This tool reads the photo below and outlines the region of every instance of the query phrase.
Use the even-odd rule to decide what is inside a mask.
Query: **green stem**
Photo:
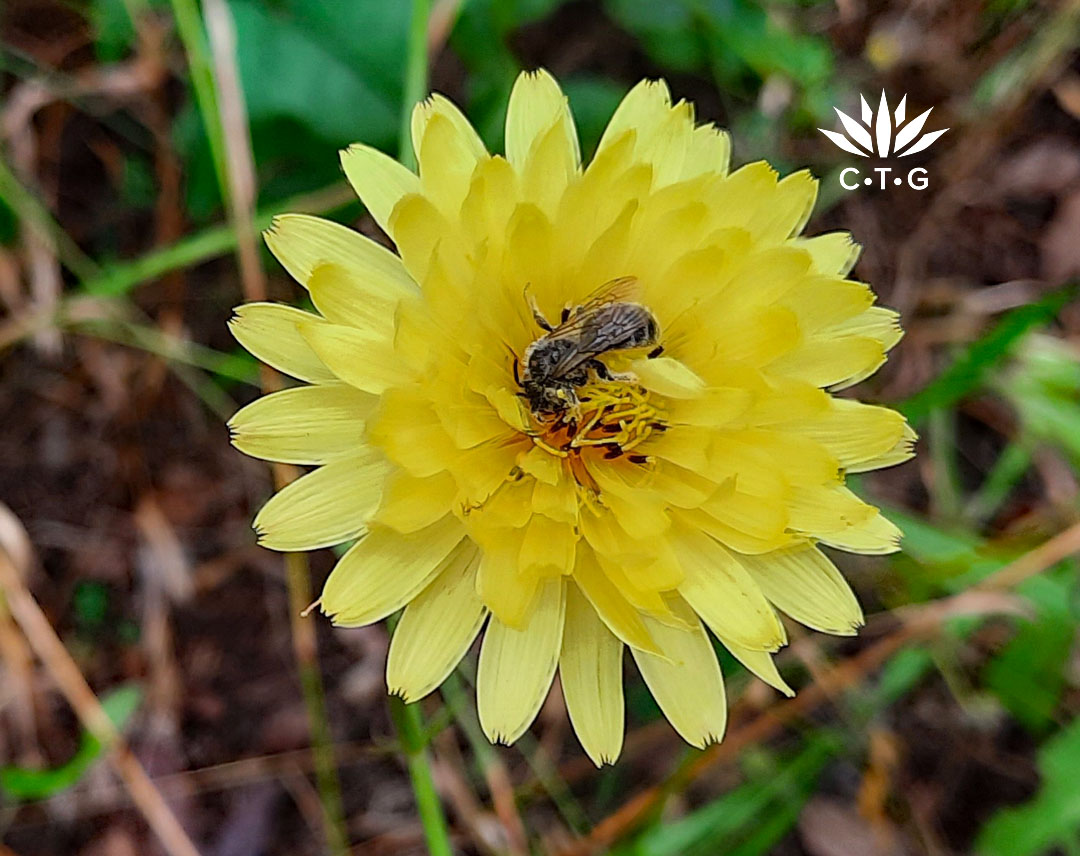
[[[170,0],[178,31],[186,53],[193,90],[209,144],[213,166],[223,201],[227,203],[230,198],[224,132],[219,110],[213,67],[199,9],[196,0]]]
[[[447,824],[440,799],[434,785],[427,748],[428,730],[424,724],[419,703],[407,704],[398,696],[390,696],[389,701],[389,710],[405,759],[430,856],[453,856]],[[396,620],[390,619],[387,624],[392,633]]]
[[[411,142],[411,117],[414,106],[427,95],[428,81],[428,47],[427,42],[428,22],[430,14],[430,0],[413,0],[411,21],[409,30],[399,137],[399,161],[411,169],[416,165],[415,157]]]

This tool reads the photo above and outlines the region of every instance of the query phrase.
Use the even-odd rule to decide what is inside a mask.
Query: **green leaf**
[[[125,56],[135,40],[135,32],[125,0],[93,0],[89,10],[89,18],[93,33],[97,58],[103,62],[117,62]]]
[[[1077,622],[1069,607],[1076,574],[1074,563],[1055,576],[1042,575],[1026,581],[1018,590],[1034,607],[1036,615],[1029,621],[1023,620],[1011,641],[986,666],[982,678],[999,700],[1025,727],[1034,732],[1047,731],[1054,723],[1053,716],[1058,706],[1065,682],[1064,674],[1073,645],[1077,627]]]
[[[361,0],[344,4],[320,0],[297,0],[276,4],[244,0],[232,0],[231,5],[238,34],[237,59],[252,125],[281,120],[292,120],[320,139],[337,146],[359,140],[391,150],[396,134],[408,20],[408,4]]]
[[[803,107],[809,112],[821,110],[821,92],[827,86],[835,65],[832,48],[826,39],[790,28],[768,12],[764,5],[754,0],[655,0],[646,4],[635,0],[605,0],[605,8],[609,15],[638,39],[646,53],[662,68],[685,73],[711,71],[721,88],[750,98],[766,78],[779,74],[793,81],[803,94]]]
[[[963,349],[949,366],[933,382],[897,407],[916,428],[924,422],[932,410],[950,407],[982,386],[989,372],[1001,362],[1027,333],[1052,321],[1066,304],[1075,299],[1080,289],[1075,282],[1049,293],[1037,302],[1012,309],[985,335]]]
[[[1033,799],[1022,805],[1001,810],[984,826],[978,836],[974,850],[980,856],[1035,856],[1046,853],[1058,847],[1067,852],[1074,852],[1080,829],[1080,790],[1076,786],[1076,772],[1080,765],[1080,719],[1075,719],[1058,734],[1043,745],[1038,754],[1038,762],[1042,777],[1042,787]]]
[[[368,0],[340,3],[329,0],[284,0],[272,3],[255,0],[229,0],[237,33],[237,63],[251,126],[253,154],[260,173],[260,199],[266,202],[326,185],[340,175],[336,151],[358,140],[386,151],[396,151],[409,9],[409,4]],[[221,203],[204,130],[197,112],[189,108],[179,116],[174,126],[177,145],[187,161],[188,204],[193,218],[204,221]]]
[[[922,518],[890,507],[884,511],[889,519],[896,523],[904,533],[901,553],[895,558],[898,563],[913,560],[921,565],[923,582],[930,585],[931,590],[909,599],[918,601],[944,592],[953,593],[964,589],[1001,568],[1016,556],[1015,552],[996,551],[966,530],[941,528]],[[908,577],[907,582],[919,582],[913,574]]]
[[[689,0],[654,0],[644,3],[639,0],[606,0],[604,6],[608,14],[638,39],[646,53],[663,68],[683,72],[699,71],[705,67],[709,55],[700,18],[695,12],[694,3]]]
[[[76,784],[102,753],[102,744],[87,731],[81,733],[78,749],[69,761],[58,767],[46,769],[31,769],[12,766],[0,768],[0,791],[9,798],[16,801],[24,801],[45,799]],[[124,685],[102,697],[101,704],[113,725],[118,729],[122,729],[137,709],[142,699],[142,689],[134,685]]]
[[[775,73],[783,74],[806,90],[819,85],[831,76],[834,64],[831,47],[824,39],[786,29],[773,21],[762,6],[749,0],[711,0],[706,4],[711,34],[715,40],[712,50],[736,54],[762,80]]]

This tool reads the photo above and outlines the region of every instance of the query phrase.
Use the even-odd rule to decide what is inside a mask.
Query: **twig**
[[[199,852],[108,716],[36,601],[24,585],[18,570],[6,551],[0,550],[0,582],[9,610],[25,636],[30,646],[69,703],[83,725],[107,750],[107,757],[124,784],[135,804],[140,810],[170,856],[199,856]]]
[[[205,0],[204,6],[213,62],[210,84],[220,116],[221,147],[224,153],[229,212],[237,240],[237,252],[244,295],[250,301],[266,300],[267,292],[265,276],[259,259],[254,221],[256,184],[246,107],[235,61],[235,33],[231,14],[223,0]],[[348,839],[340,788],[326,714],[323,686],[319,668],[314,624],[302,618],[301,613],[312,598],[307,559],[304,553],[287,553],[285,559],[290,608],[290,627],[310,729],[316,781],[323,812],[328,848],[333,855],[348,853]],[[276,489],[282,489],[299,475],[297,468],[283,464],[274,464],[272,468]],[[272,369],[263,365],[261,375],[263,392],[271,392],[281,388],[280,378]]]

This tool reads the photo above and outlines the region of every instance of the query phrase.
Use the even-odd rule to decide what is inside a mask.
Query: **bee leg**
[[[528,302],[534,319],[538,325],[547,332],[552,332],[554,329],[553,325],[549,322],[540,310],[535,298],[531,294],[527,294]]]
[[[613,379],[612,374],[607,366],[600,360],[593,358],[586,362],[586,366],[594,371],[598,378],[602,380],[608,381]]]
[[[664,352],[664,348],[661,344],[660,344],[647,354],[648,359],[654,359],[660,356]]]
[[[521,381],[519,369],[519,361],[516,355],[514,355],[512,364],[513,368],[513,374],[515,381],[520,388],[521,385]]]
[[[560,319],[560,323],[566,323],[569,319],[572,311],[569,306],[565,306],[561,312]]]

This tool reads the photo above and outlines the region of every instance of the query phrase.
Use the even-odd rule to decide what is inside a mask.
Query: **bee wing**
[[[608,281],[587,296],[584,302],[577,306],[569,317],[546,335],[548,339],[575,337],[593,324],[597,312],[604,307],[616,303],[636,301],[640,295],[640,283],[636,277],[628,276]]]
[[[599,305],[588,311],[584,311],[570,321],[583,318],[567,336],[573,338],[577,347],[555,366],[552,375],[558,377],[572,371],[594,357],[604,353],[639,345],[632,340],[641,329],[643,323],[649,323],[651,319],[647,311],[637,304],[620,302],[612,305]],[[548,335],[549,340],[560,336],[561,326]]]
[[[639,280],[633,276],[625,276],[608,281],[589,294],[577,310],[578,315],[611,303],[630,302],[635,302],[639,300],[641,295],[641,288]]]

